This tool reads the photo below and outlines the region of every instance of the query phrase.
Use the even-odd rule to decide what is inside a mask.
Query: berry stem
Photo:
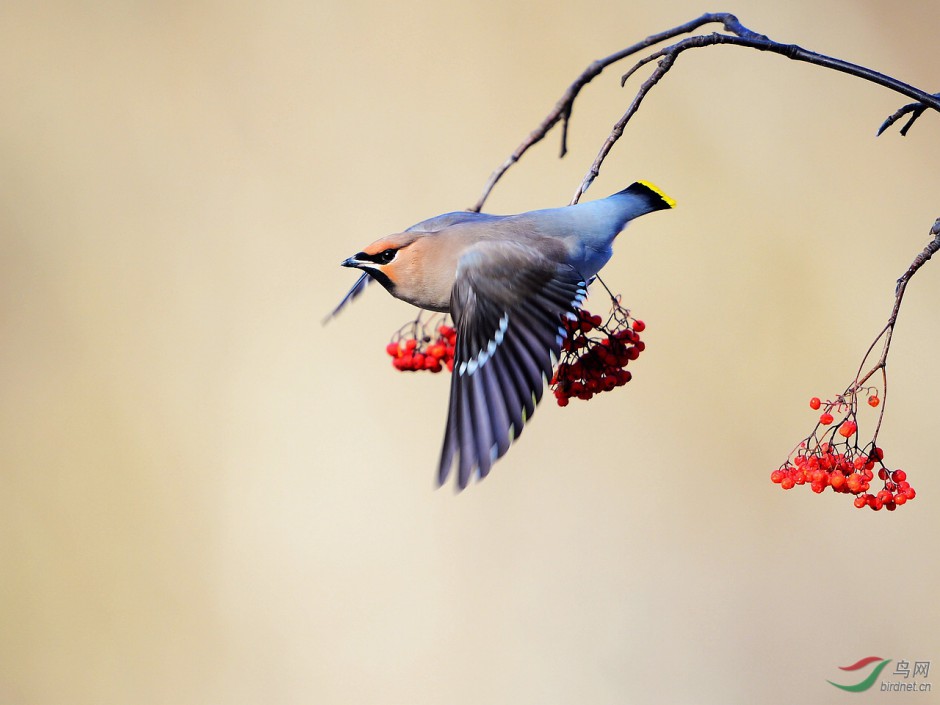
[[[887,381],[886,366],[894,331],[907,285],[913,276],[936,252],[940,251],[940,218],[938,218],[930,230],[931,240],[928,244],[914,259],[909,267],[897,281],[893,308],[886,324],[868,348],[861,362],[854,382],[847,388],[844,396],[853,398],[872,376],[879,372],[882,377],[883,397],[881,401],[879,415],[873,439],[876,442],[883,421],[887,396]],[[881,353],[877,362],[868,371],[863,373],[866,363],[879,343],[882,343]]]
[[[936,252],[940,251],[940,217],[935,222],[930,231],[932,239],[928,244],[915,258],[907,270],[897,281],[894,305],[886,325],[872,343],[861,363],[855,384],[856,389],[862,385],[874,374],[880,369],[884,372],[894,330],[907,284],[913,276]],[[862,376],[861,372],[866,361],[883,336],[884,341],[880,358],[877,364]]]
[[[611,299],[614,305],[614,310],[617,310],[621,302],[620,296],[614,294],[599,275],[600,274],[595,274],[595,280],[600,283],[607,292]],[[940,222],[940,219],[937,220]]]

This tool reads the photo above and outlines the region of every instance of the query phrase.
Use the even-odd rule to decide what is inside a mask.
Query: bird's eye
[[[391,262],[395,257],[397,251],[394,249],[387,249],[379,254],[376,259],[381,264],[387,264]]]

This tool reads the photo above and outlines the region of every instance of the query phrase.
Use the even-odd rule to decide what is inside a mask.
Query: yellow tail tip
[[[662,190],[654,184],[648,181],[641,180],[638,183],[649,189],[655,193],[667,204],[669,208],[675,208],[677,204],[675,200],[669,196]]]

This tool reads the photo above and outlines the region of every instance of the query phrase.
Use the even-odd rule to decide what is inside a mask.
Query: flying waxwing
[[[423,221],[402,232],[377,240],[341,264],[364,272],[328,318],[332,318],[375,279],[393,296],[423,309],[450,313],[458,330],[447,421],[438,473],[439,484],[443,484],[456,464],[458,488],[463,489],[475,472],[485,478],[495,461],[506,453],[539,402],[565,338],[562,317],[573,315],[585,298],[587,287],[611,257],[613,240],[632,219],[651,212],[674,207],[675,202],[652,184],[640,181],[604,199],[562,207],[501,216],[472,212],[452,212]]]

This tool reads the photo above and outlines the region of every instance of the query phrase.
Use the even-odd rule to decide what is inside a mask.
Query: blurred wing
[[[527,245],[511,242],[480,242],[461,257],[451,298],[451,312],[458,332],[447,422],[439,469],[439,483],[444,484],[456,463],[458,488],[465,488],[476,469],[482,479],[520,434],[526,421],[531,417],[547,383],[566,335],[561,320],[584,300],[586,293],[585,281],[570,265],[560,264]]]
[[[373,279],[368,273],[363,273],[345,296],[335,308],[322,321],[323,326],[337,315],[345,306],[359,296]]]

